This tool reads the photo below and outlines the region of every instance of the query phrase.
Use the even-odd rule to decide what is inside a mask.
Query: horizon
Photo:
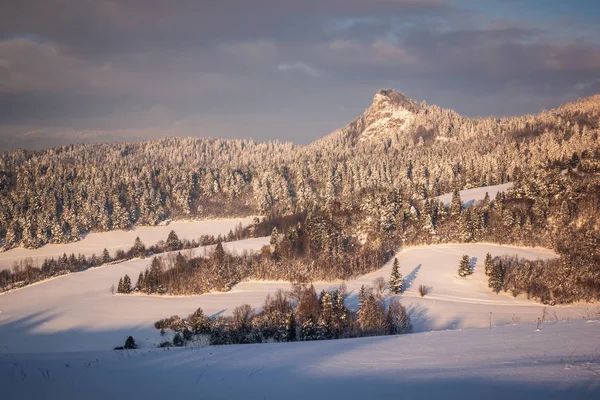
[[[296,2],[263,0],[252,5],[226,0],[218,4],[98,1],[81,4],[73,0],[50,2],[28,0],[10,1],[0,7],[0,152],[17,148],[38,149],[74,143],[119,141],[132,142],[172,136],[251,139],[260,142],[275,140],[304,146],[350,123],[364,112],[377,90],[390,87],[410,98],[454,110],[467,117],[505,117],[535,114],[600,92],[600,3],[583,0],[574,5],[553,0],[516,2],[453,0],[378,0],[364,4],[360,1]]]

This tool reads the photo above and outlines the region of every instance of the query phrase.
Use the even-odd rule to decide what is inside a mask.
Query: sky
[[[600,1],[590,0],[230,0],[4,0],[0,2],[0,151],[21,147],[40,148],[77,142],[106,141],[134,141],[169,136],[195,136],[290,141],[300,144],[309,143],[349,123],[369,106],[375,93],[382,88],[393,88],[416,100],[454,109],[467,116],[510,116],[536,112],[600,92]]]

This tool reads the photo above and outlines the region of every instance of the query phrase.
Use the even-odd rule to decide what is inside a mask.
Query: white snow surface
[[[257,309],[261,307],[267,294],[291,288],[287,282],[242,282],[229,292],[189,296],[112,295],[109,288],[127,273],[133,279],[150,264],[150,258],[120,263],[71,274],[0,295],[0,347],[12,353],[103,350],[122,344],[126,336],[133,335],[143,348],[151,347],[163,340],[152,324],[159,319],[176,314],[184,317],[200,307],[209,315],[230,314],[235,307],[246,303]],[[407,289],[398,299],[408,308],[416,332],[473,327],[488,327],[491,319],[492,325],[503,325],[517,322],[535,322],[542,315],[544,306],[522,297],[514,298],[507,294],[494,294],[488,287],[482,264],[487,251],[493,255],[514,254],[531,259],[556,257],[547,249],[523,248],[485,244],[469,244],[405,248],[397,254]],[[392,260],[381,269],[346,283],[349,293],[347,303],[351,309],[357,309],[357,294],[361,284],[370,284],[377,277],[389,278],[392,264]],[[592,314],[594,307],[588,304],[581,305],[546,307],[547,319],[578,319]],[[268,243],[269,237],[226,243],[225,247],[236,251],[257,250]],[[458,277],[457,270],[460,258],[465,253],[477,259],[474,274],[465,278]],[[431,286],[430,294],[422,299],[418,293],[419,284]],[[315,283],[316,291],[336,287],[339,283]]]
[[[20,354],[0,353],[0,385],[3,399],[109,399],[113,398],[136,399],[342,399],[346,400],[359,399],[509,399],[513,400],[550,399],[600,399],[600,362],[599,343],[600,321],[545,322],[538,331],[535,324],[471,329],[460,331],[440,331],[394,336],[309,342],[217,346],[183,349],[142,349],[127,351],[99,351],[64,353]]]
[[[11,269],[14,261],[30,257],[40,265],[44,259],[52,257],[56,258],[66,253],[67,255],[80,253],[86,256],[90,256],[94,253],[99,256],[105,247],[113,257],[116,250],[127,250],[131,248],[136,237],[140,237],[141,241],[147,246],[153,245],[161,240],[165,240],[171,230],[175,231],[180,239],[197,239],[202,235],[213,235],[226,234],[240,224],[246,226],[252,223],[253,217],[242,218],[207,220],[190,220],[172,221],[168,225],[148,226],[137,226],[129,231],[120,230],[105,232],[95,232],[87,234],[81,241],[64,244],[49,244],[37,249],[16,248],[0,253],[0,269]]]
[[[498,192],[504,192],[509,190],[514,186],[514,182],[509,182],[504,184],[468,189],[459,191],[460,195],[462,201],[464,206],[467,207],[471,205],[475,202],[483,200],[487,191],[491,200],[494,199]],[[447,193],[436,198],[447,206],[451,203],[452,193]]]

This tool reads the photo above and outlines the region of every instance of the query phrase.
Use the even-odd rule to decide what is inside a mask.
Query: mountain
[[[155,224],[166,219],[262,214],[287,215],[337,202],[349,208],[360,192],[384,190],[401,192],[404,198],[416,200],[431,198],[454,190],[501,184],[521,179],[524,173],[533,174],[550,169],[560,170],[575,162],[591,170],[597,169],[599,148],[600,95],[585,99],[540,114],[511,118],[467,118],[451,110],[416,102],[393,90],[379,90],[364,114],[345,127],[307,146],[296,146],[288,143],[200,138],[168,138],[128,144],[108,143],[64,146],[41,151],[13,151],[0,154],[0,239],[6,249],[15,246],[38,247],[46,243],[76,240],[81,233],[126,228],[136,224]]]

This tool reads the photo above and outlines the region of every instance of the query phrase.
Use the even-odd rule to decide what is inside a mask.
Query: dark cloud
[[[134,0],[115,1],[43,0],[10,0],[0,3],[0,148],[77,140],[153,137],[170,134],[279,139],[307,143],[350,121],[367,106],[376,89],[391,86],[416,98],[449,107],[470,115],[489,114],[510,115],[534,112],[598,91],[600,64],[597,19],[583,13],[566,16],[546,10],[544,18],[529,19],[494,12],[499,2],[476,3],[465,0],[322,0],[190,1]]]

